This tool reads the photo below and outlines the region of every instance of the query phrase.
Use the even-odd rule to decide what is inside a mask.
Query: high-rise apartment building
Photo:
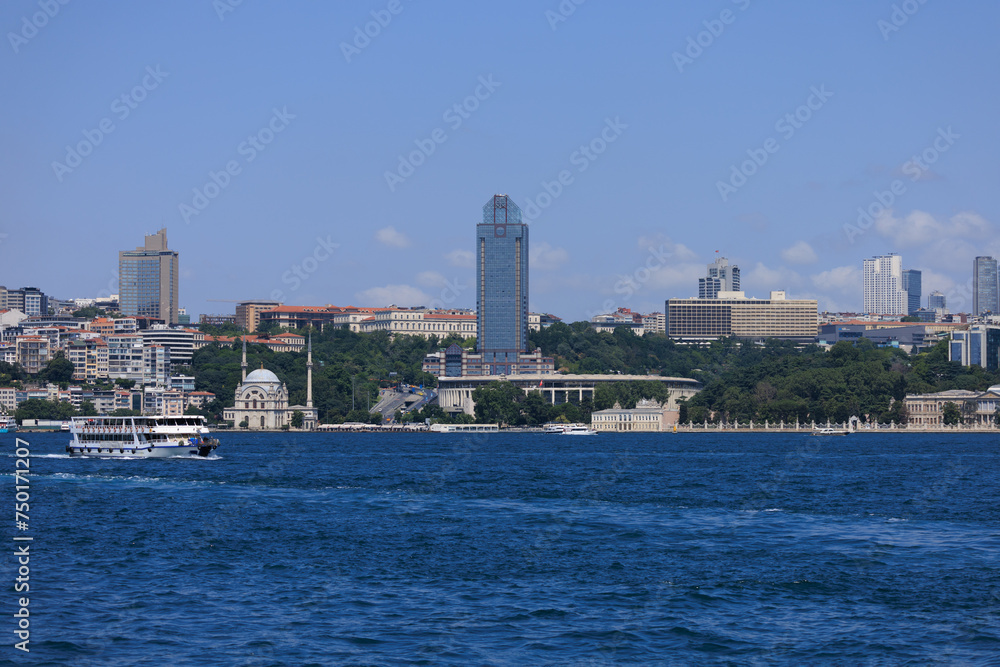
[[[477,225],[476,240],[477,274],[477,352],[483,355],[483,363],[490,365],[492,375],[509,374],[517,368],[518,354],[528,353],[528,226],[523,223],[521,209],[506,195],[495,195],[483,207],[482,222]]]
[[[920,308],[922,293],[922,274],[920,270],[911,270],[902,271],[902,286],[907,294],[907,315],[915,315]]]
[[[740,270],[738,266],[729,264],[729,260],[724,257],[719,257],[711,264],[707,264],[707,277],[699,279],[699,287],[698,298],[707,299],[715,299],[720,291],[733,292],[740,292]]]
[[[120,310],[123,315],[158,318],[169,324],[178,324],[178,295],[179,253],[168,249],[165,227],[155,234],[145,236],[144,246],[131,251],[119,251],[119,290]]]
[[[985,313],[1000,314],[1000,284],[998,284],[998,261],[992,257],[984,256],[974,258],[973,271],[973,315],[981,315]]]
[[[907,313],[907,294],[903,287],[902,257],[894,252],[887,255],[878,256],[864,260],[864,312],[871,314],[894,315],[903,315]]]

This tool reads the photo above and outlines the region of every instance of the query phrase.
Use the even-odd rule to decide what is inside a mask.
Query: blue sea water
[[[65,458],[65,435],[19,434],[31,447],[31,654],[14,651],[15,557],[3,557],[6,621],[0,622],[0,656],[8,663],[60,665],[795,665],[1000,664],[1000,467],[998,436],[867,434],[835,439],[795,435],[603,435],[589,439],[537,434],[446,435],[222,434],[222,445],[210,459],[102,460]],[[14,434],[0,436],[6,463],[2,501],[9,504],[8,545],[13,545]]]

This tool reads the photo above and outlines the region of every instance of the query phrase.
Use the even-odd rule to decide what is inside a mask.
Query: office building
[[[927,306],[929,310],[942,310],[942,315],[946,308],[946,296],[939,291],[935,291],[928,295],[928,304]]]
[[[911,270],[902,271],[902,286],[907,294],[907,315],[915,315],[920,308],[922,293],[922,274],[920,270]]]
[[[977,365],[986,370],[993,371],[1000,369],[1000,327],[980,324],[969,326],[968,330],[952,331],[949,343],[949,360],[959,362],[964,366]]]
[[[707,265],[707,277],[699,279],[698,298],[707,299],[715,299],[719,292],[740,292],[740,270],[738,266],[729,264],[729,260],[724,257],[719,257],[711,264]]]
[[[265,300],[252,300],[240,302],[236,305],[235,323],[244,330],[249,333],[254,333],[258,330],[261,320],[260,313],[282,306],[281,302]]]
[[[816,300],[803,300],[787,299],[784,291],[772,291],[769,299],[746,298],[743,292],[720,292],[717,299],[670,299],[666,301],[666,333],[670,338],[685,342],[701,343],[729,336],[754,340],[773,338],[811,342],[817,336],[818,318],[818,304]]]
[[[165,227],[155,234],[145,236],[145,245],[132,251],[119,251],[119,286],[120,310],[123,315],[160,319],[169,324],[179,324],[178,290],[179,253],[168,249]]]
[[[893,315],[904,315],[907,311],[907,294],[903,287],[902,257],[897,254],[892,253],[864,260],[863,264],[864,274],[864,312],[870,314]]]
[[[529,233],[528,226],[523,223],[521,209],[506,195],[495,195],[484,205],[482,220],[476,231],[477,287],[477,352],[483,355],[483,360],[493,375],[510,374],[519,354],[528,352],[528,305]]]
[[[985,313],[1000,314],[1000,284],[998,284],[998,264],[996,258],[985,256],[981,256],[974,259],[973,270],[973,316],[979,316]]]
[[[28,316],[41,316],[48,315],[49,305],[49,297],[36,287],[24,287],[14,290],[9,290],[0,286],[0,309],[18,310]]]

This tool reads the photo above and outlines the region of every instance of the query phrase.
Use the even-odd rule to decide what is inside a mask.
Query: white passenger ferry
[[[17,423],[14,417],[0,415],[0,433],[4,433],[13,432],[17,431]]]
[[[202,416],[183,415],[178,416],[126,417],[73,417],[70,431],[74,437],[65,449],[71,456],[128,457],[156,458],[191,455],[208,456],[219,444],[218,440],[207,437],[209,431]]]

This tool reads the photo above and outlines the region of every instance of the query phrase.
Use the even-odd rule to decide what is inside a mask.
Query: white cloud
[[[863,294],[863,273],[859,265],[848,265],[831,269],[811,276],[812,283],[821,290],[844,292],[854,292],[859,299]]]
[[[410,241],[403,233],[399,232],[391,225],[377,231],[375,235],[375,239],[382,244],[394,247],[403,248],[410,246]]]
[[[800,275],[795,271],[785,268],[772,269],[759,261],[751,270],[741,272],[741,288],[749,297],[767,298],[771,291],[785,290],[790,298],[799,298],[798,291],[803,281]]]
[[[883,212],[876,220],[874,225],[876,233],[891,240],[894,245],[901,248],[920,246],[948,239],[957,240],[983,239],[990,233],[991,225],[975,212],[962,212],[943,222],[936,219],[929,213],[916,210],[901,218],[894,216],[892,210]]]
[[[404,306],[418,306],[427,304],[432,300],[429,296],[418,288],[408,285],[387,285],[382,287],[373,287],[359,292],[355,295],[360,305],[372,307],[386,307],[391,305]]]
[[[423,271],[418,274],[416,278],[417,282],[421,287],[430,288],[437,288],[445,286],[446,281],[445,277],[440,273],[433,271]]]
[[[472,251],[460,249],[456,249],[447,254],[445,257],[449,263],[453,266],[461,268],[474,268],[475,264],[475,256]]]
[[[693,260],[697,258],[697,254],[682,244],[673,242],[671,238],[663,234],[658,233],[650,236],[640,236],[637,241],[638,248],[645,255],[650,253],[654,253],[662,257],[667,257],[680,262]]]
[[[529,266],[534,269],[543,270],[553,270],[557,269],[568,261],[569,255],[567,251],[563,248],[554,248],[549,244],[545,242],[533,244],[529,251]]]
[[[786,262],[793,264],[810,264],[815,263],[818,259],[816,253],[807,241],[799,241],[790,247],[782,250],[781,255]]]

